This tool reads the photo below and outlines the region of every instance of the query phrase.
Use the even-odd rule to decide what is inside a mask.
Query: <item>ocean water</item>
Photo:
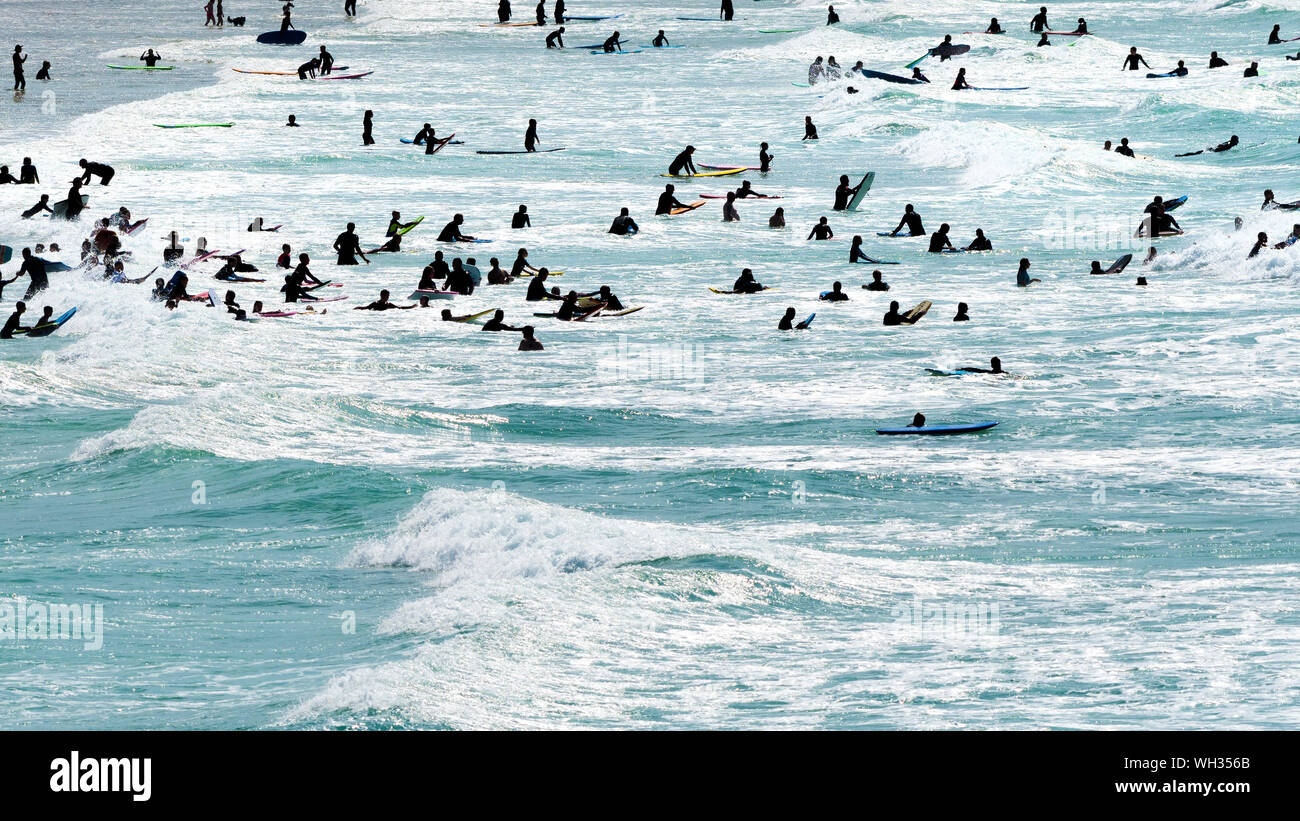
[[[34,304],[79,310],[56,336],[0,344],[0,601],[103,606],[102,645],[0,634],[3,728],[1294,728],[1300,664],[1297,369],[1300,251],[1246,255],[1258,231],[1281,240],[1295,219],[1259,209],[1264,187],[1298,199],[1300,67],[1264,39],[1300,2],[1091,2],[1048,8],[1058,29],[1085,15],[1095,36],[1038,49],[1026,28],[1036,3],[836,2],[843,25],[825,28],[825,3],[739,0],[733,23],[676,21],[715,13],[712,2],[574,4],[570,13],[623,17],[568,26],[569,45],[601,42],[615,25],[636,46],[662,28],[685,48],[609,56],[544,51],[537,28],[494,29],[495,7],[364,0],[354,22],[333,2],[298,2],[304,47],[262,47],[252,36],[277,26],[276,4],[236,9],[248,26],[203,31],[201,2],[3,3],[0,24],[31,56],[25,97],[0,96],[0,162],[34,158],[44,185],[0,189],[0,243],[79,245],[85,226],[16,218],[41,192],[61,200],[82,155],[115,166],[111,187],[89,186],[91,217],[125,206],[149,225],[127,241],[135,277],[159,264],[166,231],[244,256],[269,275],[285,241],[349,297],[320,315],[242,324],[194,303],[168,313],[137,287],[63,272]],[[520,246],[567,291],[609,286],[639,314],[573,324],[533,318],[521,284],[485,288],[450,305],[457,314],[502,307],[509,323],[535,322],[545,353],[517,353],[516,337],[438,321],[437,311],[352,312],[383,288],[405,297],[454,212],[490,244],[445,250],[508,265]],[[669,159],[689,142],[703,163],[756,164],[759,141],[771,143],[773,172],[743,177],[784,200],[740,203],[741,223],[722,224],[720,201],[677,219],[651,216]],[[799,89],[813,56],[897,72],[950,32],[973,51],[951,62],[923,61],[930,87],[859,80]],[[392,210],[428,219],[393,253],[356,268],[335,267],[329,245],[349,220],[377,246]],[[964,245],[982,227],[997,248],[991,254],[927,255],[920,240],[884,239],[908,202]],[[1161,239],[1152,265],[1132,231],[1150,197],[1185,195],[1182,237]],[[230,70],[292,70],[322,44],[365,80],[312,83]],[[876,437],[874,427],[905,425],[918,410],[934,422],[999,420],[991,433],[946,438]],[[872,267],[847,264],[847,238],[859,233],[883,266],[889,294],[861,291]],[[837,177],[878,176],[858,213],[829,211]],[[399,143],[426,122],[467,142],[430,157]],[[1177,81],[1118,71],[1131,44],[1160,72],[1186,58],[1193,75]],[[888,301],[935,304],[915,327],[881,327]],[[519,148],[530,116],[553,155],[481,156],[474,150]],[[984,364],[995,355],[1015,377],[934,377],[925,370]],[[152,46],[177,70],[159,73],[106,71]],[[745,266],[778,291],[749,297],[719,296]],[[733,179],[675,181],[682,199],[728,190]],[[775,330],[785,307],[818,317],[808,333]],[[643,228],[631,239],[603,233],[624,205]],[[1021,92],[950,92],[961,66],[974,86],[1029,86]],[[239,302],[278,302],[275,285],[239,284]],[[1243,145],[1230,153],[1173,159],[1234,135]],[[1138,259],[1117,277],[1086,275],[1126,252]],[[192,275],[192,291],[227,288],[208,265]],[[363,110],[375,110],[375,147],[359,144]],[[1130,160],[1099,148],[1126,135],[1140,156]],[[527,203],[535,227],[512,232],[509,216]],[[243,231],[256,215],[285,228],[263,236]],[[837,240],[803,239],[826,214]],[[232,129],[155,129],[188,122],[234,122]],[[1013,286],[1019,257],[1043,283]],[[852,301],[816,301],[838,279]],[[818,123],[821,141],[801,143],[805,114]],[[973,36],[996,14],[1009,34]],[[43,58],[55,64],[50,84],[32,79]],[[5,317],[25,281],[3,291]],[[765,227],[778,204],[790,228]],[[1205,71],[1211,49],[1233,65]],[[963,300],[973,321],[949,321]]]

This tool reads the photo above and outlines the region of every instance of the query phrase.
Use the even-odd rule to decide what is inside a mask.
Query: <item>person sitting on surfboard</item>
[[[839,181],[839,185],[835,188],[833,210],[838,211],[846,210],[851,199],[858,191],[861,187],[861,183],[857,186],[851,186],[848,175],[841,175]]]
[[[1268,37],[1267,43],[1271,45],[1274,44],[1279,44],[1283,42],[1280,36],[1280,24],[1275,24]]]
[[[624,236],[629,236],[635,234],[639,231],[639,227],[631,217],[628,207],[622,207],[620,213],[613,221],[607,233]]]
[[[160,55],[154,52],[153,48],[150,48],[138,58],[145,63],[147,67],[154,67],[161,59]]]
[[[963,250],[970,251],[992,251],[993,247],[990,240],[989,241],[981,229],[976,229],[976,235],[972,242]]]
[[[693,176],[699,173],[693,162],[692,158],[696,148],[692,145],[687,145],[684,150],[679,153],[670,164],[668,171],[669,176],[677,176],[688,175]]]
[[[603,42],[602,48],[605,53],[611,53],[622,50],[621,36],[620,32],[616,30],[612,35]]]
[[[957,322],[969,321],[968,308],[967,303],[963,302],[960,302],[957,309],[957,312],[952,321]]]
[[[1081,17],[1077,21],[1077,26],[1073,33],[1080,35],[1084,35],[1089,34],[1085,18]]]
[[[959,70],[951,90],[963,90],[971,88],[971,87],[966,80],[966,70],[964,67]]]
[[[910,236],[921,236],[926,234],[920,216],[914,209],[913,205],[909,203],[905,205],[905,212],[897,227],[889,235],[896,236],[906,227]]]
[[[1000,34],[1005,33],[1001,27],[997,18],[993,16],[988,27],[984,33],[989,34]]]
[[[1151,68],[1144,58],[1138,51],[1134,45],[1130,50],[1124,61],[1123,70],[1138,70],[1139,63],[1143,66],[1150,70]]]
[[[562,37],[566,30],[564,26],[560,26],[559,28],[552,32],[546,37],[545,43],[547,49],[557,48],[564,49]]]
[[[310,258],[307,253],[299,253],[299,261],[291,275],[295,283],[300,287],[309,284],[315,287],[319,287],[324,284],[323,282],[313,275],[309,268]]]
[[[813,227],[806,240],[817,240],[822,241],[832,239],[834,235],[832,230],[828,223],[827,217],[822,216],[817,224]]]
[[[1041,279],[1032,279],[1029,277],[1028,270],[1030,266],[1030,261],[1026,258],[1022,258],[1019,263],[1019,267],[1017,275],[1017,287],[1026,287],[1032,283],[1041,282]]]
[[[734,283],[732,291],[737,294],[751,294],[766,290],[765,286],[755,280],[752,270],[746,267]]]
[[[949,239],[948,234],[950,227],[948,223],[942,223],[939,229],[931,235],[928,250],[931,253],[940,253],[946,250],[956,250]]]

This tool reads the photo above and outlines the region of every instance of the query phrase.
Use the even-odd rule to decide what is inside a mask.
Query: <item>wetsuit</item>
[[[693,175],[699,174],[693,163],[690,152],[684,150],[678,154],[669,166],[668,173],[675,176],[680,175],[685,171],[686,174]]]
[[[39,179],[36,167],[32,164],[28,162],[23,164],[20,170],[20,184],[39,184]]]
[[[849,201],[853,195],[855,195],[858,189],[842,182],[835,190],[833,210],[838,211],[842,211],[847,209]]]
[[[562,39],[562,32],[557,29],[549,34],[546,38],[546,48],[565,48]]]
[[[37,257],[31,256],[25,259],[17,274],[19,276],[26,274],[30,277],[30,283],[23,300],[28,301],[36,294],[48,288],[49,284],[44,261]]]
[[[9,317],[0,331],[0,339],[12,339],[16,331],[23,327],[20,323],[22,315],[21,311],[15,310]]]
[[[528,152],[535,152],[538,140],[536,123],[530,123],[526,131],[524,140],[525,148]]]
[[[48,206],[47,201],[43,200],[22,213],[22,219],[29,219],[42,211],[52,213],[52,211]]]
[[[818,223],[811,231],[808,239],[827,240],[833,238],[833,232],[828,224],[824,223]]]
[[[657,47],[665,47],[670,45],[666,37],[663,33],[658,33],[652,41],[652,46]]]
[[[546,24],[545,7],[544,0],[539,0],[536,7],[535,12],[536,22],[538,26],[542,26]]]
[[[455,242],[464,241],[464,237],[461,233],[458,225],[454,220],[446,225],[437,238],[438,242]]]
[[[526,213],[516,212],[512,217],[512,229],[522,229],[531,227],[531,223],[529,215]]]
[[[1049,25],[1046,13],[1041,11],[1032,18],[1030,26],[1031,32],[1036,33],[1040,33],[1048,29]]]
[[[544,281],[539,278],[534,278],[529,284],[526,295],[526,301],[543,301],[547,299],[547,292]]]
[[[564,21],[565,4],[563,0],[556,0],[553,16],[557,25],[562,25]]]
[[[1209,68],[1227,67],[1230,64],[1224,59],[1217,56],[1212,57],[1209,63]]]
[[[104,186],[108,185],[114,176],[115,172],[113,168],[107,165],[96,162],[87,162],[81,180],[83,185],[90,183],[92,176],[98,176],[100,179],[100,184]]]
[[[928,250],[932,253],[940,253],[947,249],[952,249],[953,247],[946,233],[938,232],[930,236],[929,246]]]
[[[910,236],[920,236],[926,234],[921,219],[918,213],[914,211],[910,211],[905,213],[899,224],[892,233],[899,234],[905,226],[907,228]]]
[[[637,233],[639,228],[630,216],[620,215],[613,220],[608,233],[625,236]]]
[[[720,14],[720,18],[725,21],[731,21],[734,16],[734,9],[732,0],[721,0]]]
[[[676,208],[687,207],[678,200],[673,192],[664,191],[659,196],[655,214],[660,215],[671,214],[671,211]]]
[[[332,248],[338,253],[337,265],[359,265],[356,255],[360,252],[359,239],[357,235],[350,231],[346,231],[337,236]]]
[[[26,61],[27,57],[15,51],[12,56],[13,62],[13,72],[15,81],[14,90],[25,90],[25,78],[23,64]]]

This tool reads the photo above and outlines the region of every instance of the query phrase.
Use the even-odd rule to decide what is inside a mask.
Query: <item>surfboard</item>
[[[535,21],[532,22],[522,22],[490,23],[478,24],[479,27],[533,27],[541,25]]]
[[[914,238],[926,235],[915,235],[900,233],[897,234],[888,232],[878,232],[875,234],[879,237],[890,238]]]
[[[13,248],[9,246],[0,245],[0,264],[6,264],[12,259],[13,253]]]
[[[540,149],[532,152],[525,150],[478,150],[474,153],[485,155],[521,155],[528,154],[549,153],[567,150],[563,147],[558,148]]]
[[[1116,274],[1122,272],[1132,260],[1133,254],[1125,254],[1117,259],[1109,268],[1101,272],[1101,274]]]
[[[771,195],[751,194],[750,196],[744,197],[737,196],[737,201],[754,200],[768,200],[783,199],[784,197],[776,195]],[[706,199],[726,199],[727,195],[717,194],[699,194],[700,197]]]
[[[484,324],[490,316],[494,314],[497,308],[491,308],[486,310],[479,312],[460,318],[455,318],[451,321],[462,323],[471,324]]]
[[[701,200],[683,207],[671,209],[669,214],[674,216],[683,214],[694,210],[706,204],[706,201]]]
[[[398,141],[404,144],[411,145],[415,144],[413,140],[408,138],[400,138]],[[466,143],[463,141],[450,140],[445,144],[452,145],[462,145]]]
[[[291,29],[283,32],[277,30],[266,32],[257,36],[256,40],[258,43],[276,45],[297,45],[303,43],[307,37],[307,32]]]
[[[431,300],[438,299],[450,300],[459,294],[455,292],[449,291],[423,290],[417,289],[407,297],[411,300],[417,300],[423,297],[427,297]]]
[[[932,306],[932,302],[927,299],[902,314],[903,324],[908,325],[913,325],[927,313]]]
[[[643,310],[645,306],[637,306],[614,312],[600,312],[600,317],[619,317],[629,315]]]
[[[331,302],[339,301],[347,299],[347,295],[341,295],[334,297],[327,297],[307,300],[303,300],[301,304],[307,304]]]
[[[69,270],[73,267],[64,262],[37,257],[44,265],[47,273],[55,273]]]
[[[1069,32],[1061,31],[1046,31],[1041,33],[1053,36],[1087,36],[1090,32],[1077,32],[1073,31]]]
[[[344,80],[361,79],[374,73],[372,71],[363,72],[343,75],[333,74],[318,76],[314,79],[321,80]]]
[[[880,435],[947,435],[967,433],[989,430],[999,424],[998,422],[982,422],[980,423],[941,425],[929,425],[922,427],[913,427],[876,429],[876,433]]]
[[[197,128],[227,128],[232,127],[235,123],[208,123],[186,124],[162,124],[154,123],[153,126],[168,129]]]
[[[297,76],[297,72],[277,71],[263,71],[232,68],[231,70],[238,73],[258,75],[277,76]]]
[[[859,73],[868,78],[878,79],[888,82],[899,84],[924,84],[923,81],[917,79],[869,69],[860,69]]]
[[[135,234],[135,233],[147,223],[149,218],[144,218],[129,226],[123,227],[123,233],[128,236]]]
[[[643,45],[639,48],[648,49],[659,49],[678,48],[682,48],[686,46],[682,45],[673,45],[655,46],[653,44],[649,45]],[[606,314],[607,316],[613,314]]]
[[[68,321],[76,312],[77,308],[73,307],[49,323],[39,324],[21,333],[25,333],[30,337],[41,337],[50,335]]]
[[[1176,70],[1164,73],[1149,73],[1145,76],[1149,79],[1156,78],[1170,78],[1184,76],[1188,75],[1180,75],[1176,73]]]
[[[68,200],[66,199],[55,203],[51,207],[51,218],[58,218],[67,219],[67,214]],[[85,194],[81,194],[81,200],[83,207],[88,204],[89,196]]]
[[[759,292],[738,292],[734,290],[722,290],[710,287],[709,290],[715,294],[730,295],[750,295],[753,293],[761,293]],[[777,289],[770,287],[764,287],[761,292],[772,291]]]
[[[1027,90],[1030,87],[969,87],[964,90],[979,90],[1002,91]]]
[[[858,189],[850,200],[845,210],[852,212],[857,211],[863,199],[869,191],[872,186],[875,176],[875,172],[867,172],[860,183]]]
[[[404,235],[408,233],[424,221],[425,217],[421,216],[406,226],[398,229],[395,233],[397,235]]]
[[[432,155],[437,153],[450,143],[453,137],[454,139],[455,133],[451,133],[447,138],[440,140],[438,145],[434,146],[431,150],[426,150],[426,156],[427,155]],[[427,142],[426,144],[426,149],[427,149]]]
[[[746,169],[731,169],[733,170],[711,171],[693,174],[660,174],[661,177],[678,178],[705,177],[715,177],[728,176],[741,173]]]
[[[966,44],[951,44],[946,46],[942,45],[930,49],[929,54],[931,56],[949,57],[958,56],[968,53],[972,48]]]
[[[628,50],[619,50],[611,52],[607,52],[602,49],[596,50],[590,50],[590,53],[594,55],[617,54],[633,54],[642,53],[642,49]]]
[[[624,15],[600,16],[571,16],[566,14],[564,17],[565,22],[575,21],[577,22],[600,21],[614,19],[618,19]]]
[[[107,65],[107,68],[118,70],[132,70],[155,71],[166,71],[173,70],[175,66],[134,66],[112,65]]]
[[[736,170],[749,171],[759,171],[761,167],[753,166],[719,165],[713,165],[700,163],[697,167],[709,170],[719,170],[732,171]]]
[[[711,22],[719,21],[722,18],[715,18],[711,17],[707,18],[703,17],[677,17],[676,19],[684,21]]]
[[[1188,196],[1184,195],[1173,199],[1168,199],[1164,201],[1164,209],[1166,212],[1174,210],[1180,207],[1188,201]]]
[[[759,33],[769,34],[792,33],[798,33],[808,30],[806,29],[758,29]]]
[[[794,326],[794,329],[806,329],[810,328],[817,314],[815,313],[809,315],[806,319]]]

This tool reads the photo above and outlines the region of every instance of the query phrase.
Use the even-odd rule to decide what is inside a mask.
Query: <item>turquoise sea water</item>
[[[569,25],[569,45],[600,42],[615,25],[636,46],[662,28],[684,49],[608,57],[544,51],[536,28],[494,29],[495,3],[442,7],[369,0],[350,23],[337,3],[298,3],[295,24],[312,34],[301,48],[258,46],[253,35],[277,27],[279,4],[225,4],[247,27],[204,32],[200,2],[86,2],[69,9],[19,0],[0,5],[0,26],[29,52],[27,95],[0,97],[0,163],[34,158],[45,185],[0,189],[0,244],[79,246],[85,227],[16,218],[41,192],[61,200],[81,155],[116,166],[111,187],[89,186],[91,217],[125,205],[150,224],[128,243],[135,277],[157,265],[167,230],[244,256],[270,275],[282,241],[311,254],[317,274],[345,283],[327,314],[244,324],[194,304],[169,313],[132,287],[62,273],[36,302],[79,311],[56,336],[0,345],[0,599],[104,606],[103,644],[0,637],[1,725],[8,728],[1258,728],[1296,725],[1297,632],[1297,250],[1245,257],[1259,230],[1280,241],[1295,219],[1259,209],[1264,187],[1298,199],[1300,66],[1263,42],[1274,22],[1300,28],[1296,3],[1087,3],[1049,8],[1054,28],[1085,15],[1095,36],[1038,49],[1026,26],[1039,3],[836,3],[844,24],[827,29],[823,2],[739,2],[733,23],[678,22],[714,12],[712,2],[614,2],[569,8],[574,15],[623,14],[617,21]],[[608,285],[639,314],[572,324],[534,318],[521,282],[455,300],[456,314],[503,307],[508,323],[536,322],[545,353],[518,354],[514,337],[438,321],[436,311],[351,312],[385,287],[404,297],[435,250],[436,231],[458,211],[488,244],[445,251],[508,264],[520,246],[567,291]],[[760,140],[776,155],[771,174],[675,182],[684,201],[744,179],[784,200],[740,203],[741,224],[722,224],[720,201],[677,219],[652,216],[668,161],[688,142],[703,163],[755,164]],[[926,88],[861,80],[797,89],[815,55],[898,73],[948,32],[973,51],[949,64],[925,60]],[[328,246],[349,220],[376,246],[392,209],[428,218],[395,253],[354,269],[335,267]],[[908,202],[962,245],[983,227],[996,252],[931,257],[920,240],[882,239]],[[1160,241],[1154,264],[1131,232],[1155,194],[1191,197],[1175,214],[1188,234]],[[366,79],[323,84],[230,71],[294,69],[321,44]],[[1000,420],[992,433],[930,440],[873,435],[919,412],[936,422]],[[873,170],[877,181],[859,213],[830,212],[834,183]],[[846,264],[852,234],[887,265],[888,295],[860,290],[872,267]],[[430,157],[399,143],[427,122],[467,142]],[[1117,70],[1131,44],[1160,72],[1186,58],[1191,77],[1164,81]],[[488,157],[473,151],[519,147],[529,117],[555,155]],[[881,327],[889,300],[935,305],[916,327]],[[925,370],[985,364],[996,355],[1017,378],[932,376]],[[164,73],[106,71],[152,46],[178,69]],[[748,298],[719,296],[745,266],[778,291]],[[806,334],[774,329],[787,305],[818,319]],[[623,205],[643,227],[634,239],[603,233]],[[1030,87],[1026,92],[949,92],[958,66],[974,85]],[[1137,255],[1123,275],[1088,277],[1089,262]],[[1228,154],[1172,159],[1236,135],[1243,145]],[[268,285],[234,285],[241,303],[278,301]],[[235,122],[232,129],[161,130],[152,123]],[[376,147],[360,147],[361,111],[374,109]],[[1140,156],[1132,161],[1099,148],[1126,135]],[[285,228],[264,236],[243,231],[256,215]],[[1021,256],[1043,284],[1013,287]],[[517,204],[528,203],[533,229],[509,229]],[[825,214],[838,239],[803,240]],[[216,286],[212,265],[192,275],[192,292]],[[803,116],[812,115],[823,139],[801,144]],[[816,301],[838,279],[851,302]],[[973,36],[996,14],[1009,34]],[[0,307],[6,317],[24,282],[6,287]],[[55,63],[52,83],[33,81],[42,59]],[[957,302],[970,304],[971,323],[951,323]],[[765,227],[779,204],[790,228]],[[1211,49],[1232,66],[1205,71]],[[1265,76],[1240,76],[1253,58]]]

